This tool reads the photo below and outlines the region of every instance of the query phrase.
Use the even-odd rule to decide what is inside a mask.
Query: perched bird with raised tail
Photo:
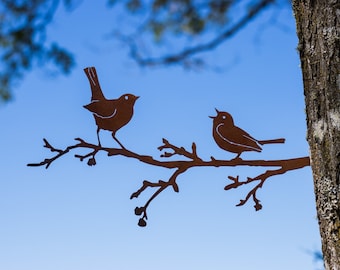
[[[230,152],[238,154],[234,159],[240,159],[240,155],[244,152],[248,151],[252,151],[261,152],[262,150],[260,145],[269,144],[279,143],[283,143],[286,141],[283,138],[270,140],[257,140],[250,135],[242,129],[234,125],[233,117],[228,113],[219,111],[216,108],[217,116],[208,116],[213,119],[213,137],[218,146],[223,149]]]
[[[123,148],[126,149],[116,137],[116,132],[130,121],[133,115],[134,109],[134,105],[136,101],[139,97],[131,94],[125,94],[117,99],[106,99],[103,94],[99,82],[95,67],[89,67],[84,69],[84,71],[89,81],[91,88],[92,95],[90,104],[83,106],[88,110],[93,113],[97,127],[97,132],[98,144],[101,145],[99,135],[100,129],[111,131],[113,139]]]

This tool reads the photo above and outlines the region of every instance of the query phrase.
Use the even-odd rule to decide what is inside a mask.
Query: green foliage
[[[281,2],[287,4],[289,0],[244,0],[240,1],[232,0],[153,0],[146,1],[133,0],[110,1],[111,4],[122,4],[126,9],[128,18],[129,13],[135,17],[136,13],[143,23],[136,26],[136,30],[129,33],[117,31],[117,37],[121,39],[130,49],[130,57],[134,60],[141,66],[149,67],[179,65],[187,69],[194,69],[198,70],[205,67],[205,61],[201,58],[197,56],[201,53],[213,50],[240,31],[260,14],[269,7],[273,7],[273,4]],[[175,45],[173,50],[169,49],[164,46],[154,46],[154,41]],[[133,9],[129,8],[133,5]]]
[[[57,66],[65,73],[69,73],[74,65],[74,61],[72,55],[66,50],[62,48],[57,44],[56,43],[52,43],[50,47],[46,52],[46,58],[54,62],[56,66]]]
[[[201,66],[202,60],[191,57],[200,51],[211,50],[238,31],[258,14],[262,10],[275,1],[271,0],[245,0],[241,1],[229,0],[107,0],[108,7],[112,7],[119,4],[123,6],[126,11],[126,15],[132,15],[142,22],[136,24],[137,35],[119,35],[129,43],[131,57],[139,64],[153,66],[159,63],[166,65],[181,63],[184,67]],[[61,72],[66,73],[70,72],[75,63],[71,53],[59,46],[57,42],[47,42],[46,35],[46,28],[52,20],[55,12],[61,1],[67,9],[72,9],[74,0],[32,0],[28,1],[18,0],[1,0],[0,6],[0,100],[10,100],[12,90],[16,83],[22,79],[26,72],[36,65],[42,66],[47,63],[53,63]],[[198,44],[177,54],[171,54],[164,57],[149,58],[145,59],[140,53],[139,48],[136,44],[134,38],[146,33],[152,36],[154,41],[160,41],[170,36],[194,37],[209,34],[214,38],[205,44]],[[236,13],[234,7],[242,6],[241,14]],[[228,18],[232,15],[233,19],[238,18],[233,21]]]
[[[120,2],[124,4],[128,11],[132,12],[132,13],[145,11],[150,14],[150,16],[146,24],[146,28],[152,32],[156,40],[160,40],[165,34],[171,32],[175,34],[180,34],[198,35],[202,33],[212,26],[221,26],[227,22],[227,15],[230,7],[237,1],[231,0],[213,0],[205,1],[183,0],[155,0],[151,1],[129,0],[116,1],[112,0],[109,3],[114,4]]]
[[[11,91],[16,82],[21,79],[26,71],[30,70],[35,63],[43,64],[49,62],[53,62],[61,71],[65,73],[69,72],[74,64],[72,55],[64,49],[60,47],[55,43],[47,44],[45,36],[46,28],[52,19],[55,11],[59,4],[59,0],[50,1],[44,0],[18,1],[8,0],[3,0],[0,4],[0,57],[1,61],[0,68],[0,99],[5,101],[11,99]],[[71,1],[69,0],[64,1],[65,6],[70,7]]]

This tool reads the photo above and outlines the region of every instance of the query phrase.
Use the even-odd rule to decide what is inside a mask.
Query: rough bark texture
[[[321,1],[311,0],[294,0],[293,4],[294,14],[296,19],[297,33],[299,40],[298,48],[300,55],[303,77],[306,108],[308,133],[307,137],[310,148],[311,163],[313,172],[317,211],[325,266],[326,270],[340,269],[340,73],[339,60],[340,48],[339,31],[340,5],[338,0]]]

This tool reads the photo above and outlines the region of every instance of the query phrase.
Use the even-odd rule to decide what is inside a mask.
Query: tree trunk
[[[307,137],[310,148],[310,155],[313,174],[317,213],[319,223],[325,269],[329,270],[340,269],[340,66],[339,62],[340,48],[339,31],[340,5],[337,0],[322,1],[310,0],[296,0],[292,2],[296,21],[297,33],[299,40],[298,51],[299,49],[303,77],[307,119]]]

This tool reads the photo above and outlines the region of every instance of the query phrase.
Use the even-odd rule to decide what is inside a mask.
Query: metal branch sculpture
[[[149,165],[170,169],[174,171],[167,180],[161,180],[155,182],[144,180],[141,187],[129,197],[131,199],[138,198],[141,193],[148,188],[156,188],[156,190],[146,202],[143,206],[135,208],[135,213],[139,218],[138,225],[142,227],[146,226],[148,217],[147,213],[148,207],[152,201],[166,189],[171,186],[175,192],[179,192],[179,188],[177,182],[178,177],[191,168],[200,167],[224,167],[247,166],[273,167],[276,169],[271,170],[267,170],[263,173],[254,177],[248,177],[245,181],[240,181],[238,176],[227,176],[233,182],[227,185],[223,189],[228,190],[257,181],[257,185],[249,191],[245,198],[238,203],[237,206],[243,206],[252,197],[256,211],[262,209],[262,205],[257,197],[257,190],[262,187],[266,180],[273,176],[283,174],[289,171],[299,169],[310,165],[309,157],[303,157],[291,159],[277,160],[244,160],[240,158],[241,153],[245,151],[255,151],[260,152],[262,149],[260,145],[271,143],[283,143],[284,139],[269,140],[261,141],[255,139],[243,130],[234,125],[230,114],[217,111],[217,116],[212,118],[214,119],[213,128],[213,135],[216,142],[221,148],[237,154],[235,158],[231,160],[219,160],[212,157],[207,161],[198,156],[196,143],[192,143],[191,150],[176,146],[163,138],[163,144],[157,148],[162,152],[161,157],[166,158],[179,156],[186,159],[168,161],[155,159],[152,156],[139,154],[125,148],[115,137],[115,132],[120,128],[129,122],[132,117],[134,101],[138,98],[130,94],[122,95],[124,104],[130,97],[132,101],[128,105],[129,109],[124,113],[119,113],[115,99],[112,104],[104,105],[108,107],[104,113],[100,107],[90,111],[94,113],[97,126],[98,144],[89,143],[80,138],[76,138],[77,143],[69,146],[64,149],[58,149],[54,147],[45,139],[43,139],[45,148],[56,154],[50,158],[46,158],[42,162],[26,164],[29,166],[43,166],[47,169],[53,162],[72,151],[79,148],[84,148],[90,151],[84,155],[74,154],[81,161],[87,160],[87,163],[90,167],[96,165],[96,154],[101,151],[106,152],[108,156],[123,156],[128,158],[132,158]],[[99,139],[99,129],[105,129],[113,132],[112,135],[121,148],[111,148],[102,146]],[[99,87],[99,83],[94,67],[84,69],[88,77],[92,91],[94,86]],[[92,103],[96,105],[101,104],[92,96]],[[108,109],[113,106],[117,109]]]

